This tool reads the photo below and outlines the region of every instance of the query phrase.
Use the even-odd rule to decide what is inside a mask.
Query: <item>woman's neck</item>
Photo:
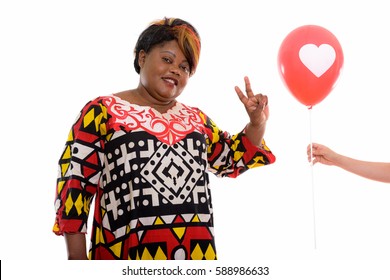
[[[168,111],[170,109],[176,104],[176,100],[172,100],[168,102],[164,103],[154,99],[150,95],[146,95],[142,93],[137,89],[130,89],[132,90],[128,90],[116,93],[114,95],[132,104],[135,104],[141,106],[147,106],[152,108],[160,112],[160,113],[164,113]]]

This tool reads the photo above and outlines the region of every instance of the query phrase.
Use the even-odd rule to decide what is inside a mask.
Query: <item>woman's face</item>
[[[168,104],[176,99],[182,92],[187,84],[190,74],[190,67],[188,62],[175,40],[172,40],[159,45],[154,46],[149,53],[145,53],[142,49],[139,54],[140,76],[140,83],[157,104]]]

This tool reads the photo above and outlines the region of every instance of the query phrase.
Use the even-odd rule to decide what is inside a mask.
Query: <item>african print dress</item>
[[[92,201],[94,201],[94,211],[89,259],[129,259],[134,260],[159,259],[181,259],[212,260],[217,258],[213,229],[213,213],[209,183],[208,171],[220,177],[236,177],[248,169],[273,163],[276,159],[266,145],[261,148],[252,145],[243,131],[233,136],[221,130],[200,110],[177,102],[168,112],[162,114],[150,107],[134,105],[113,95],[96,98],[85,105],[71,129],[62,155],[59,161],[59,170],[55,203],[56,219],[53,230],[58,236],[64,233],[87,233],[87,221]]]

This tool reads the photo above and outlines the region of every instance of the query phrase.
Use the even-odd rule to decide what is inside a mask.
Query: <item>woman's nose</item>
[[[178,65],[171,64],[170,68],[170,72],[176,74],[176,75],[180,75],[180,70]]]

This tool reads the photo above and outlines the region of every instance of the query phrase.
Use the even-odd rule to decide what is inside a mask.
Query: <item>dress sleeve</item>
[[[84,106],[70,130],[65,146],[64,150],[58,162],[58,170],[57,185],[55,199],[55,206],[56,216],[53,228],[53,232],[58,235],[63,235],[63,233],[87,233],[87,223],[91,202],[97,190],[98,182],[102,167],[102,151],[104,147],[104,139],[106,132],[106,124],[107,116],[105,108],[96,98]]]
[[[245,129],[235,135],[231,135],[227,132],[220,129],[218,127],[208,116],[201,112],[204,122],[207,135],[207,149],[209,168],[210,171],[219,177],[229,177],[234,178],[251,168],[259,167],[273,163],[276,158],[267,146],[263,139],[261,148],[252,144],[245,134]]]

